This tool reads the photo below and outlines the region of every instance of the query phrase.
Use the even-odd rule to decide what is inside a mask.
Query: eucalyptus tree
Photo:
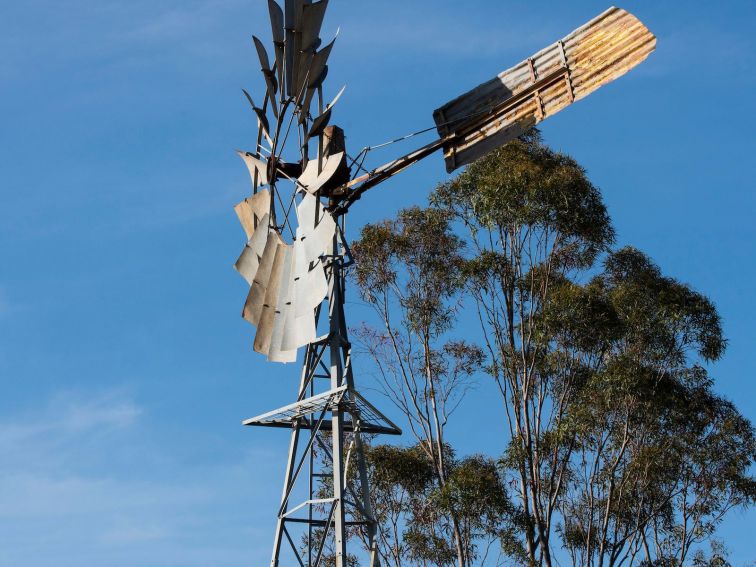
[[[664,274],[643,253],[629,247],[608,255],[602,272],[585,285],[564,281],[557,287],[543,317],[555,348],[579,353],[599,361],[582,383],[559,439],[573,446],[569,479],[561,501],[563,542],[575,565],[597,566],[629,564],[684,565],[696,545],[711,537],[719,521],[732,507],[751,503],[756,495],[756,484],[748,474],[756,446],[752,427],[731,403],[714,393],[708,372],[698,363],[719,359],[725,347],[719,315],[708,298]]]
[[[374,362],[384,391],[404,415],[419,448],[432,467],[434,487],[443,491],[451,477],[451,457],[444,435],[448,421],[470,385],[470,378],[483,364],[484,355],[480,348],[460,340],[447,340],[445,335],[454,321],[455,302],[461,286],[462,240],[451,231],[448,214],[436,209],[409,208],[400,212],[396,219],[364,227],[353,249],[357,261],[354,276],[363,299],[373,308],[381,323],[379,327],[363,326],[356,332],[364,350]],[[415,533],[416,537],[438,538],[435,547],[440,548],[442,539],[451,542],[456,564],[460,567],[470,564],[474,546],[472,532],[466,531],[454,501],[434,521],[426,524],[435,526],[436,532]],[[433,559],[441,564],[448,563],[440,556]]]
[[[500,542],[513,540],[515,528],[512,521],[512,508],[507,491],[494,459],[478,455],[459,458],[446,446],[447,479],[442,487],[438,483],[434,465],[420,446],[403,447],[380,445],[368,448],[367,459],[375,514],[381,527],[378,546],[382,564],[389,567],[428,566],[451,566],[457,562],[456,550],[448,529],[448,517],[455,515],[464,541],[468,543],[465,548],[465,559],[468,564],[501,564]]]
[[[756,459],[753,427],[734,405],[717,394],[705,365],[720,358],[726,346],[717,309],[704,295],[667,276],[642,253],[629,247],[613,252],[614,231],[600,194],[574,160],[543,145],[535,130],[469,166],[463,173],[434,190],[430,208],[404,210],[397,219],[366,227],[355,249],[362,263],[354,274],[363,297],[383,322],[379,329],[363,326],[359,334],[389,396],[405,414],[418,446],[371,464],[372,475],[394,470],[393,482],[376,481],[394,538],[384,547],[411,564],[466,565],[481,558],[475,543],[494,533],[510,562],[550,566],[566,554],[575,565],[605,566],[640,565],[726,564],[719,548],[706,557],[699,545],[712,538],[719,521],[734,507],[751,505],[756,494],[756,484],[749,472]],[[455,492],[453,476],[462,469],[468,488],[485,477],[489,461],[460,465],[444,441],[444,428],[476,372],[488,372],[498,387],[507,448],[499,463],[499,482],[486,482],[487,491]],[[481,347],[445,338],[456,319],[461,301],[475,307]],[[499,485],[508,505],[498,502],[485,522],[469,525],[468,503],[483,509],[479,496]],[[421,456],[432,471],[430,485],[412,486],[399,480],[410,455]],[[418,529],[406,530],[407,518]]]
[[[462,267],[466,294],[477,308],[483,339],[490,361],[488,369],[501,392],[502,410],[510,440],[506,461],[507,470],[518,487],[517,495],[524,519],[523,534],[524,553],[530,563],[552,565],[550,545],[554,518],[569,469],[571,446],[552,442],[553,433],[560,430],[575,392],[570,384],[582,376],[582,368],[592,362],[550,356],[548,331],[540,314],[550,299],[554,283],[591,267],[597,255],[613,242],[614,233],[599,191],[591,184],[582,168],[571,158],[545,147],[535,130],[471,165],[453,180],[439,186],[432,197],[433,205],[468,231],[469,253]]]

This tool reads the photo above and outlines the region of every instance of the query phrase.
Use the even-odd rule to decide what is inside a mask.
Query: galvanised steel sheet
[[[562,39],[435,111],[434,116],[440,136],[449,140],[444,145],[446,165],[449,172],[469,163],[518,136],[529,128],[626,73],[646,59],[656,46],[656,38],[635,16],[619,8],[612,7]]]

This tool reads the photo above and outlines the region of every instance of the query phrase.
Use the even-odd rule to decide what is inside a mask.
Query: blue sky
[[[0,354],[0,567],[123,567],[173,567],[259,565],[267,561],[286,450],[286,433],[243,429],[240,420],[291,401],[298,368],[269,365],[251,351],[252,331],[238,316],[246,290],[231,266],[244,240],[231,208],[248,191],[248,177],[232,149],[252,147],[255,126],[239,88],[263,89],[249,36],[269,34],[262,0],[69,0],[65,2],[27,0],[0,3]],[[632,244],[648,252],[667,272],[711,296],[722,313],[730,348],[722,361],[711,368],[720,392],[733,399],[750,419],[756,420],[753,278],[756,236],[753,158],[756,4],[749,2],[635,2],[623,3],[659,36],[657,52],[639,69],[543,124],[546,142],[577,157],[603,192],[622,244]],[[431,110],[564,35],[608,6],[604,2],[425,1],[333,1],[325,26],[326,34],[341,28],[327,85],[333,95],[347,83],[336,117],[352,150],[431,125]],[[349,222],[354,229],[423,199],[446,174],[437,155],[364,198]],[[500,429],[484,378],[451,427],[452,441],[468,452],[500,452],[504,437],[473,435],[478,428]],[[734,514],[721,530],[737,566],[756,560],[751,533],[756,513]],[[374,157],[387,160],[406,147],[394,147]],[[353,325],[365,311],[356,305]]]

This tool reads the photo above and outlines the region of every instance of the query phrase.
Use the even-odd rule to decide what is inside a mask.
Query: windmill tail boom
[[[657,39],[635,16],[619,8],[612,7],[559,41],[436,110],[434,117],[440,137],[446,141],[443,147],[448,172],[470,163],[518,136],[536,124],[626,73],[646,59],[655,48]]]

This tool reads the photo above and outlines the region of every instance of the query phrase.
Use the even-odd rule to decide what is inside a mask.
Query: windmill
[[[433,112],[439,139],[372,170],[364,167],[367,149],[352,157],[347,151],[344,132],[330,122],[343,88],[328,102],[323,87],[335,38],[325,45],[320,37],[328,0],[285,0],[283,8],[274,0],[268,0],[273,44],[270,53],[256,36],[253,40],[265,84],[265,94],[259,105],[244,91],[258,122],[257,144],[251,151],[238,151],[252,178],[252,194],[234,207],[248,240],[235,266],[249,286],[242,316],[256,328],[253,349],[273,362],[296,362],[299,349],[304,348],[302,370],[294,403],[242,422],[249,426],[287,428],[291,433],[283,491],[277,518],[271,566],[290,565],[317,567],[329,555],[337,567],[346,566],[348,535],[364,539],[371,567],[379,564],[376,543],[377,526],[372,513],[363,445],[363,435],[401,435],[401,430],[356,389],[344,310],[345,270],[353,261],[345,234],[347,213],[365,192],[435,152],[442,151],[448,173],[470,163],[640,64],[655,49],[655,38],[637,18],[614,6],[563,38]]]

